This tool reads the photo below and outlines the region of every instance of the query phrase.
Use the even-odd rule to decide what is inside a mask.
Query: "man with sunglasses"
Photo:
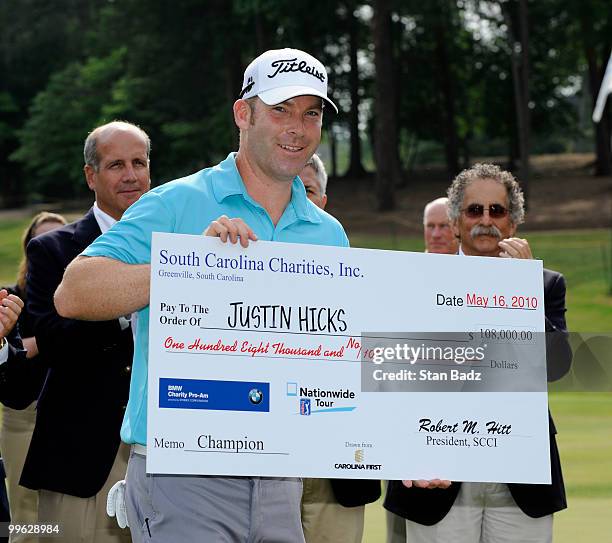
[[[411,543],[440,543],[450,541],[461,543],[546,543],[552,541],[552,514],[567,507],[559,456],[555,439],[556,429],[549,416],[551,471],[552,484],[546,485],[453,482],[448,489],[433,489],[405,488],[399,480],[390,482],[385,505],[387,509],[406,518],[407,540]],[[514,237],[518,226],[524,219],[524,198],[518,183],[511,174],[492,164],[478,164],[458,174],[448,190],[448,207],[452,228],[460,244],[459,255],[531,259],[533,256],[527,240]],[[544,269],[544,294],[548,381],[560,378],[568,371],[571,360],[565,320],[565,283],[562,274]]]

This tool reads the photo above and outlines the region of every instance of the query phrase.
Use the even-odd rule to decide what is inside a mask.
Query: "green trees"
[[[119,118],[140,124],[151,136],[153,144],[153,179],[158,183],[209,165],[236,148],[237,138],[230,107],[239,93],[245,63],[267,48],[300,47],[319,57],[329,68],[333,96],[343,111],[339,116],[326,115],[326,128],[340,138],[331,156],[337,175],[338,153],[347,153],[347,177],[363,177],[368,162],[362,145],[368,141],[374,149],[378,208],[393,209],[395,187],[410,184],[410,170],[419,159],[419,148],[437,151],[451,177],[475,156],[505,149],[510,167],[519,166],[525,182],[530,144],[537,149],[540,142],[592,134],[598,175],[611,173],[609,108],[596,128],[579,124],[576,95],[587,92],[595,98],[609,54],[612,16],[605,0],[586,0],[579,5],[558,0],[352,0],[300,2],[285,0],[181,0],[152,2],[144,0],[55,0],[4,0],[0,5],[0,161],[1,205],[15,205],[27,199],[76,196],[83,193],[81,143],[95,124]]]
[[[91,57],[83,64],[74,62],[52,75],[45,89],[35,96],[30,109],[30,114],[19,134],[21,145],[10,157],[22,163],[27,174],[27,186],[31,193],[45,195],[76,195],[85,193],[87,188],[83,180],[83,142],[89,130],[105,118],[104,109],[112,106],[120,91],[125,62],[125,48],[119,48],[104,58]]]

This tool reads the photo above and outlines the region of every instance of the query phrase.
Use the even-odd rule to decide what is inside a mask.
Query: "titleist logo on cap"
[[[293,58],[291,59],[277,59],[271,63],[271,67],[277,69],[271,74],[266,75],[269,78],[273,78],[278,74],[290,72],[299,72],[307,74],[317,78],[320,82],[325,82],[325,74],[320,72],[313,66],[309,66],[305,60],[297,62],[297,58]]]
[[[327,95],[327,83],[328,79],[325,67],[319,60],[307,53],[297,49],[285,48],[276,50],[270,50],[263,53],[249,64],[244,73],[242,90],[239,95],[239,99],[247,99],[258,96],[261,101],[268,105],[274,105],[299,96],[316,96],[321,98],[337,112],[337,107]]]

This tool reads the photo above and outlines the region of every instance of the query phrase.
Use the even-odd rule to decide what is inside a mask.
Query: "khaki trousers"
[[[106,512],[106,502],[108,491],[117,481],[125,479],[129,454],[129,446],[121,443],[118,453],[109,475],[102,489],[94,496],[90,498],[81,498],[65,494],[43,490],[39,491],[39,498],[38,521],[42,523],[61,523],[62,537],[53,539],[41,539],[40,543],[54,542],[77,543],[130,543],[131,539],[129,529],[119,529],[115,517],[109,517]]]
[[[432,526],[425,526],[406,520],[407,542],[412,543],[504,543],[552,543],[553,516],[549,515],[541,518],[532,518],[523,513],[516,504],[506,484],[500,483],[462,483],[461,489],[449,513],[438,523]]]
[[[302,513],[302,525],[306,543],[361,543],[363,534],[365,506],[360,506],[347,508],[339,504],[336,500],[329,479],[313,479],[303,478]]]
[[[24,410],[14,410],[3,406],[2,415],[2,427],[0,435],[0,448],[4,462],[7,479],[7,489],[12,523],[31,524],[37,521],[38,497],[37,492],[18,485],[25,459],[30,443],[36,419],[35,402]],[[10,543],[32,543],[36,540],[24,533],[23,535],[11,535],[9,539]]]

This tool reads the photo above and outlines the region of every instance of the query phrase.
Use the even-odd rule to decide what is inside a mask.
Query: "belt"
[[[147,456],[147,447],[139,444],[132,444],[132,451],[136,454],[143,456]]]

